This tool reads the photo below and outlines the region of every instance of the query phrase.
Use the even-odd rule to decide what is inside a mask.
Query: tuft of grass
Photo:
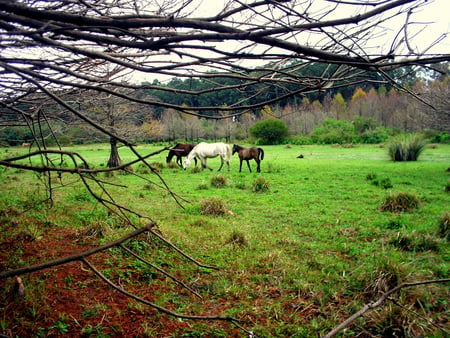
[[[239,231],[233,231],[228,238],[225,243],[228,244],[236,245],[237,246],[244,247],[248,246],[248,242],[245,236],[245,234]]]
[[[408,134],[399,136],[392,139],[388,146],[388,155],[392,161],[416,161],[421,153],[426,149],[427,142],[421,135],[417,134]]]
[[[440,217],[438,225],[438,233],[439,237],[446,239],[448,242],[450,239],[450,211],[445,211]]]
[[[273,164],[272,162],[268,162],[266,165],[266,171],[269,173],[277,173],[281,172],[281,166],[277,164],[278,165]]]
[[[268,180],[261,176],[258,176],[252,183],[252,191],[258,193],[262,193],[266,192],[270,190],[270,184]]]
[[[443,188],[444,192],[450,192],[450,181],[447,181]]]
[[[140,163],[137,168],[136,171],[139,174],[151,174],[151,172],[150,168],[146,165],[142,163]]]
[[[379,186],[385,189],[389,189],[393,187],[391,180],[389,177],[386,177],[382,179],[378,179],[377,176],[377,174],[373,173],[370,173],[366,175],[366,180],[371,181],[372,184],[376,186]]]
[[[204,181],[202,181],[197,187],[196,189],[199,190],[208,190],[208,186],[206,182]]]
[[[179,169],[180,167],[176,162],[172,161],[167,164],[167,168],[172,169]]]
[[[419,208],[419,198],[414,194],[402,192],[397,193],[390,193],[385,199],[381,207],[381,211],[400,212],[407,212]]]
[[[415,233],[409,234],[403,234],[399,233],[389,241],[390,244],[404,251],[419,252],[429,251],[433,251],[437,252],[439,251],[438,240],[430,235],[424,234]]]
[[[211,177],[210,182],[211,186],[215,187],[216,188],[222,188],[226,186],[227,184],[228,179],[222,174],[216,174]]]
[[[371,181],[373,181],[377,179],[377,174],[372,172],[370,174],[369,172],[366,176],[366,180]]]
[[[201,168],[198,166],[194,166],[190,169],[190,173],[199,173],[201,172]]]
[[[386,229],[392,230],[396,230],[401,228],[405,226],[404,225],[401,221],[397,220],[390,220],[385,226]]]
[[[219,216],[230,214],[231,212],[227,207],[224,201],[216,197],[212,197],[206,199],[201,202],[200,211],[202,215]]]

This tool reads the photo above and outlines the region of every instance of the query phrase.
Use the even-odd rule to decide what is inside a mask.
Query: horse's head
[[[189,167],[191,159],[190,161],[189,157],[187,157],[183,162],[183,169],[185,170]]]
[[[232,150],[232,155],[234,155],[237,151],[238,153],[239,147],[239,146],[235,144],[234,143]]]

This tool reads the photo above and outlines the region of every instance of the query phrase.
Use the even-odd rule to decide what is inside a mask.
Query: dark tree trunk
[[[109,168],[117,167],[121,165],[121,160],[118,152],[117,143],[117,139],[112,137],[110,139],[110,143],[111,147],[110,156],[107,165],[108,169]]]

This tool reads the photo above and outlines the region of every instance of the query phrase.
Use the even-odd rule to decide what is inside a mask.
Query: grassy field
[[[96,260],[108,277],[162,305],[180,313],[224,315],[241,319],[243,327],[261,337],[306,337],[323,335],[365,304],[378,298],[382,292],[400,283],[449,278],[449,244],[438,234],[439,225],[449,212],[450,145],[428,147],[417,162],[389,162],[386,148],[372,145],[348,148],[328,146],[266,146],[260,173],[249,173],[245,163],[240,174],[237,155],[232,158],[230,172],[193,171],[165,165],[166,151],[148,160],[160,169],[160,174],[170,189],[180,197],[181,207],[166,190],[159,188],[162,181],[137,166],[133,169],[147,181],[128,173],[100,179],[115,184],[107,186],[115,201],[150,217],[158,223],[161,233],[188,254],[206,264],[218,266],[219,270],[199,268],[155,242],[145,245],[133,242],[131,247],[191,286],[204,297],[200,301],[117,250],[112,250]],[[1,300],[0,333],[18,335],[25,333],[40,336],[64,334],[71,336],[245,337],[246,332],[228,323],[169,319],[144,306],[127,300],[123,305],[111,295],[108,300],[79,296],[89,294],[92,276],[81,277],[84,270],[64,275],[64,266],[38,274],[23,275],[28,290],[23,300],[9,300],[10,280],[0,280],[4,289]],[[14,169],[8,169],[1,172],[0,224],[2,228],[0,270],[16,268],[79,251],[113,240],[130,230],[92,199],[74,175],[62,174],[61,187],[55,186],[53,209],[46,210],[39,202],[45,197],[45,190],[33,174]],[[448,334],[450,317],[448,311],[449,283],[424,285],[405,289],[382,307],[372,311],[340,334],[347,336],[424,336],[443,337]],[[417,198],[419,207],[407,212],[382,211],[381,207],[388,197],[406,193]],[[71,147],[100,169],[108,159],[108,145]],[[70,312],[61,290],[78,294],[79,309]],[[137,148],[143,155],[158,150],[162,146],[142,145]],[[4,156],[26,152],[26,149],[0,149]],[[212,203],[220,214],[210,216],[204,208]],[[122,161],[132,160],[134,156],[125,149],[121,149]],[[59,292],[55,292],[48,280],[59,281]],[[209,159],[208,165],[219,168],[219,159]],[[67,312],[54,315],[58,306]],[[145,293],[146,288],[152,288],[152,294]]]

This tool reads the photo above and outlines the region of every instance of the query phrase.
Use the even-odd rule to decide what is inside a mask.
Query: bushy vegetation
[[[357,136],[356,131],[354,125],[351,121],[331,119],[330,118],[323,120],[322,124],[315,128],[312,133],[311,138],[314,144],[334,144],[355,143],[357,140]]]
[[[388,153],[392,161],[417,161],[420,155],[425,149],[427,142],[422,135],[416,134],[404,134],[393,138],[389,143],[388,148]]]
[[[285,122],[281,120],[277,119],[266,119],[255,123],[249,130],[253,137],[259,139],[258,144],[268,144],[266,145],[282,144],[284,140],[288,134],[288,128]]]

